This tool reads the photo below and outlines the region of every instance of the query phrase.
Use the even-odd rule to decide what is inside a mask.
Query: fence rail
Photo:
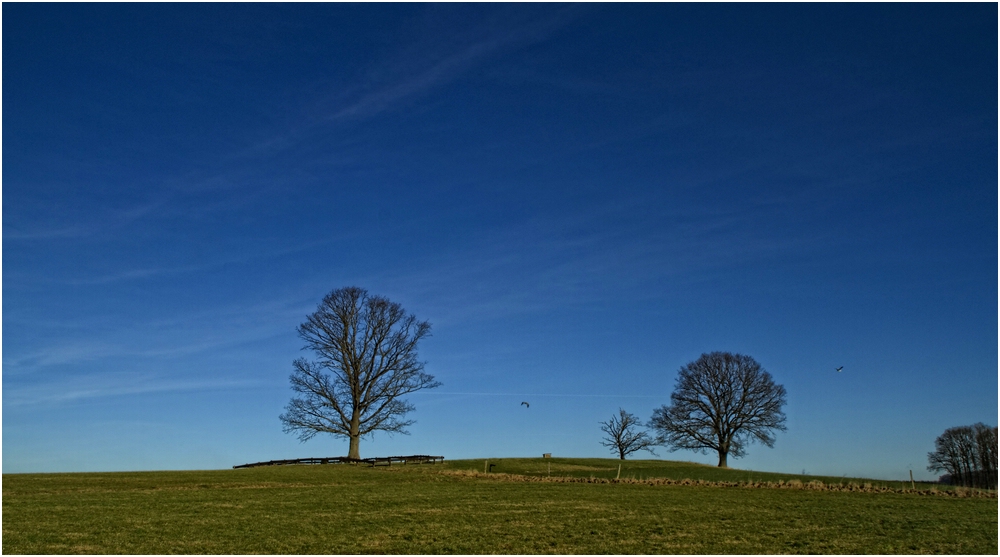
[[[290,465],[331,464],[367,464],[371,466],[390,466],[394,463],[411,464],[435,464],[444,460],[444,456],[418,455],[404,456],[377,457],[361,459],[357,459],[346,457],[316,457],[296,459],[274,460],[244,464],[233,466],[234,469],[267,466]]]

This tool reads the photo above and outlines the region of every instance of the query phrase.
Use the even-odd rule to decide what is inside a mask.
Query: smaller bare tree
[[[623,461],[628,454],[644,450],[656,455],[652,448],[658,443],[644,431],[636,431],[635,427],[642,427],[640,420],[632,414],[628,413],[623,409],[619,408],[619,415],[605,422],[601,422],[601,429],[608,435],[602,439],[601,444],[617,452]]]

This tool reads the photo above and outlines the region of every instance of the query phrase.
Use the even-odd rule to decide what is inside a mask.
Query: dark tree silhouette
[[[423,372],[424,364],[417,360],[417,342],[430,333],[430,324],[407,314],[400,305],[380,296],[369,296],[366,290],[354,286],[330,292],[306,321],[298,327],[299,336],[306,342],[304,349],[311,349],[318,357],[317,361],[295,359],[290,380],[292,390],[298,395],[290,401],[280,418],[287,433],[295,433],[303,442],[322,432],[349,438],[349,458],[359,458],[359,439],[378,431],[407,434],[405,428],[415,422],[402,419],[414,407],[399,397],[415,391],[440,385],[432,376]]]
[[[629,454],[642,450],[647,451],[655,455],[653,448],[656,444],[655,440],[643,431],[636,431],[635,427],[642,427],[641,423],[637,417],[620,408],[618,416],[612,416],[610,420],[601,423],[601,429],[608,435],[602,439],[601,444],[617,452],[622,460]]]
[[[680,368],[670,406],[663,406],[655,410],[649,426],[658,433],[657,443],[667,445],[671,451],[680,449],[718,452],[720,467],[726,467],[728,455],[738,458],[745,455],[746,445],[754,440],[772,448],[775,440],[772,432],[785,430],[785,417],[781,409],[785,402],[786,391],[783,386],[775,384],[770,374],[751,357],[739,354],[712,352]]]
[[[950,482],[955,485],[993,489],[997,488],[997,427],[990,427],[980,422],[971,426],[964,426],[949,428],[935,440],[935,451],[928,454],[928,470],[934,472],[946,471]]]

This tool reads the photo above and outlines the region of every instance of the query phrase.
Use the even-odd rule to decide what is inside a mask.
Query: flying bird
[[[521,405],[527,406],[525,407],[530,408],[530,404],[527,402],[523,402],[522,400]]]
[[[837,367],[836,370],[838,372],[842,372],[843,366],[839,366],[841,367]]]

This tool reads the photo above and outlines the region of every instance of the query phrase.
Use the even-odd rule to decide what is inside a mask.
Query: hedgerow
[[[997,491],[963,488],[958,488],[951,490],[939,490],[933,487],[929,489],[901,489],[878,486],[868,483],[847,482],[843,483],[825,483],[815,480],[804,483],[798,480],[781,481],[719,481],[661,478],[601,478],[595,477],[537,476],[503,473],[486,473],[469,470],[449,470],[441,473],[457,476],[515,482],[614,484],[661,486],[698,486],[720,488],[809,490],[838,492],[888,493],[967,498],[997,498]]]

